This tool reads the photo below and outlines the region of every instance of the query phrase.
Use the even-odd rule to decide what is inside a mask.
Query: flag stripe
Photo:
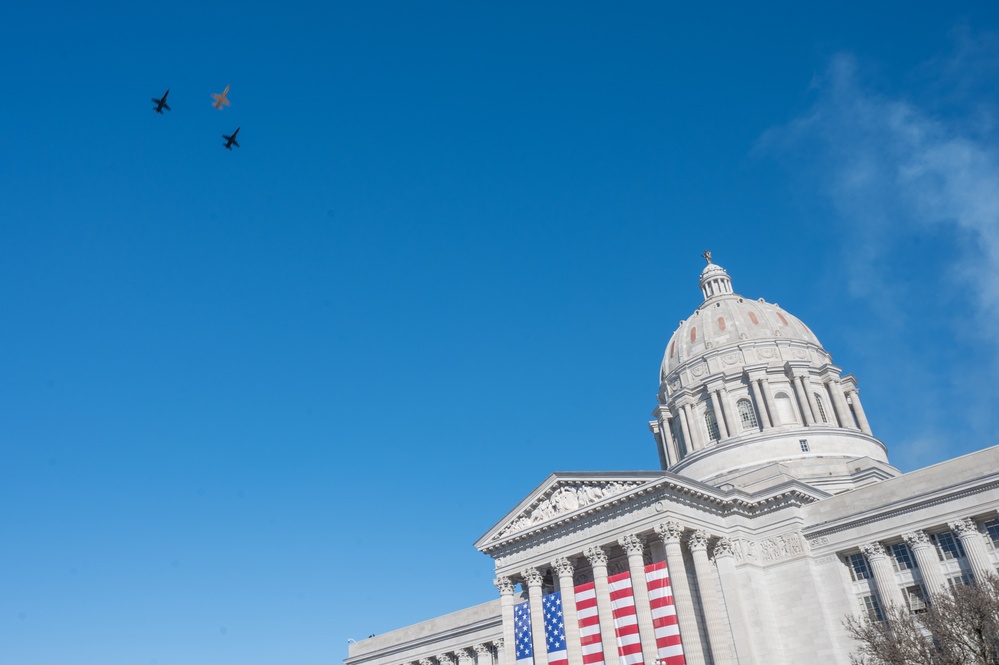
[[[645,575],[649,593],[658,660],[660,665],[685,665],[685,661],[674,601],[666,562],[658,562],[645,567]]]
[[[636,610],[631,577],[629,572],[624,572],[619,574],[608,577],[608,586],[610,591],[611,607],[617,641],[620,665],[644,665],[641,640],[639,633]]]
[[[574,592],[580,636],[582,659],[584,665],[604,665],[603,647],[602,643],[596,599],[595,587],[593,581],[573,587]]]

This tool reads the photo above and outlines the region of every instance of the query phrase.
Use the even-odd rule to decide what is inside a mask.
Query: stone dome
[[[704,302],[680,325],[668,341],[660,371],[659,390],[650,428],[655,436],[663,469],[709,484],[747,486],[775,470],[834,494],[898,473],[888,462],[885,446],[873,436],[859,399],[856,378],[842,373],[812,331],[796,317],[770,302],[746,299],[734,291],[726,269],[712,263],[706,251],[708,263],[699,276]]]
[[[709,263],[702,272],[700,281],[705,300],[692,315],[681,323],[667,344],[661,367],[660,381],[665,381],[667,376],[692,359],[703,356],[706,352],[749,341],[782,339],[802,341],[821,349],[821,344],[812,331],[799,319],[778,306],[761,299],[749,300],[732,291],[730,278],[724,268]]]

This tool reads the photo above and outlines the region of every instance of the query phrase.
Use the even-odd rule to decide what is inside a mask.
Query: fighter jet
[[[155,112],[162,114],[164,108],[167,110],[171,110],[166,101],[170,91],[169,88],[159,100],[154,98],[150,100],[157,106],[154,109]]]
[[[223,106],[230,106],[230,102],[226,97],[230,87],[228,84],[223,91],[219,94],[214,93],[210,96],[215,100],[213,104],[214,108],[221,110]]]
[[[240,129],[238,126],[232,135],[223,135],[223,138],[227,140],[224,145],[224,149],[231,150],[231,145],[235,145],[237,148],[240,147],[236,140],[236,136],[237,136]]]

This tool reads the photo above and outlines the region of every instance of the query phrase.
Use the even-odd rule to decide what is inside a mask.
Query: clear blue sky
[[[658,460],[648,427],[665,341],[699,302],[700,252],[709,248],[743,295],[779,303],[810,325],[841,367],[857,375],[870,420],[900,468],[909,470],[999,442],[994,386],[999,348],[999,6],[989,2],[813,4],[551,3],[155,3],[17,3],[0,20],[0,342],[0,663],[99,665],[337,664],[348,642],[494,598],[491,562],[471,544],[553,470],[656,469]],[[157,116],[148,100],[169,88],[172,112]],[[232,107],[214,111],[209,95],[228,84]],[[239,126],[241,149],[224,151],[221,136]]]

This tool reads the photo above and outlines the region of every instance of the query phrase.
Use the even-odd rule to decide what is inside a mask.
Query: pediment
[[[557,473],[552,475],[476,543],[480,549],[513,536],[536,528],[541,529],[577,514],[582,514],[599,510],[602,504],[612,503],[613,499],[662,478],[662,472],[635,472],[614,474],[592,473],[566,474]]]

